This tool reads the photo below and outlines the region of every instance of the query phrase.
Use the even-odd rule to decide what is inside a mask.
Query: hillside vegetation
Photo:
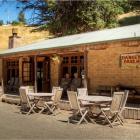
[[[10,35],[11,37],[12,33],[12,28],[17,28],[18,30],[18,34],[21,38],[21,43],[20,47],[21,46],[33,43],[33,42],[37,42],[42,40],[47,39],[54,36],[50,35],[49,31],[45,30],[40,30],[40,27],[36,27],[20,26],[0,26],[0,51],[1,51],[8,48],[8,39]],[[131,12],[124,14],[119,15],[118,19],[120,24],[120,26],[125,26],[130,25],[137,24],[139,23],[140,25],[140,11],[136,12],[135,11]]]

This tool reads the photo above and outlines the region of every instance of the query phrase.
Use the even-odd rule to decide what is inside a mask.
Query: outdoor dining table
[[[38,99],[38,103],[40,100],[46,99],[44,100],[49,100],[55,95],[52,93],[41,93],[37,92],[39,93],[29,93],[27,94],[31,100],[33,97],[33,101],[35,99],[36,102]]]
[[[78,97],[79,100],[88,101],[89,102],[96,103],[100,103],[111,102],[112,101],[112,97],[102,96],[95,96],[89,95],[87,96],[82,96]]]
[[[26,95],[30,96],[39,97],[51,97],[55,95],[52,93],[29,93]]]
[[[92,118],[94,118],[92,113],[93,109],[92,107],[99,106],[102,104],[107,104],[111,102],[112,101],[112,97],[102,96],[86,95],[88,96],[80,96],[79,95],[78,100],[85,101],[90,103],[94,103],[92,104],[91,104],[88,109],[89,109],[92,115],[88,117],[90,118],[88,119],[90,119],[92,123],[96,123],[96,121]]]

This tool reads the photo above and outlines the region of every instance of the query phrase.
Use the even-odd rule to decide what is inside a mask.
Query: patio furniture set
[[[119,124],[123,125],[123,120],[122,113],[125,107],[129,91],[121,92],[114,92],[113,97],[101,96],[96,96],[88,95],[88,93],[87,88],[79,88],[78,87],[77,92],[73,91],[67,91],[69,103],[71,108],[72,114],[68,119],[68,123],[73,122],[77,122],[75,123],[80,124],[83,122],[89,123],[88,122],[96,123],[100,120],[103,124],[109,124],[110,128],[114,126],[114,124]],[[21,107],[25,105],[28,110],[26,110],[26,114],[28,115],[32,113],[44,113],[56,115],[56,111],[60,110],[58,111],[61,113],[59,106],[59,103],[61,99],[63,89],[59,87],[53,87],[52,92],[53,93],[34,93],[29,91],[29,87],[25,86],[26,87],[20,87],[19,92],[20,90],[21,106]],[[100,109],[100,113],[96,114],[93,112],[95,106],[99,108]],[[23,109],[21,113],[24,113]]]

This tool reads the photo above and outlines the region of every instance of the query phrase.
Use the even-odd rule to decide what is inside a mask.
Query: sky
[[[21,4],[15,0],[0,0],[0,20],[3,20],[4,24],[8,23],[6,22],[8,21],[13,22],[11,21],[18,20],[18,14],[20,11],[22,7],[22,4]],[[30,19],[33,14],[33,12],[31,11],[26,11],[25,13],[25,17],[27,21],[28,24],[30,21]]]

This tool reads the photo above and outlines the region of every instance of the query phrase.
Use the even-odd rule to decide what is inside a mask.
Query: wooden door
[[[50,90],[50,62],[48,58],[47,57],[43,63],[43,75],[42,88],[43,92],[49,92]]]

